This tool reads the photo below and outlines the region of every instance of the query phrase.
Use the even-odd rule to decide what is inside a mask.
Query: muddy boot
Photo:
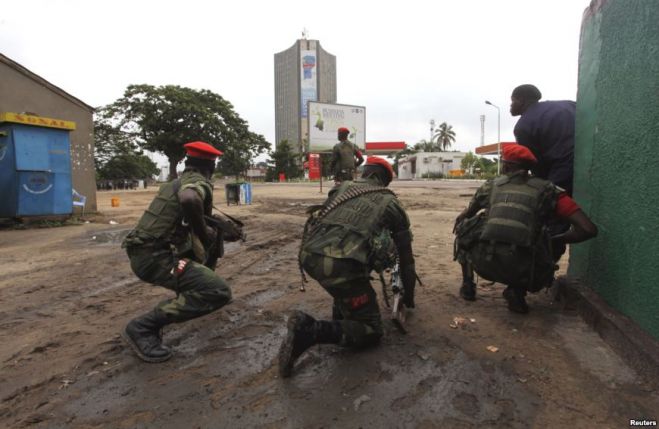
[[[333,343],[337,344],[341,341],[342,335],[342,331],[340,323],[336,321],[317,321],[309,315],[300,311],[295,311],[290,317],[288,321],[288,331],[287,336],[282,343],[279,353],[279,369],[280,375],[284,378],[290,377],[295,362],[304,352],[315,344],[328,343]]]
[[[463,283],[459,291],[460,296],[464,299],[468,301],[475,301],[476,299],[476,286],[474,282],[463,282]]]
[[[172,354],[170,349],[162,345],[161,328],[169,323],[165,314],[155,309],[142,316],[134,319],[129,322],[122,333],[122,337],[143,361],[154,363],[166,361],[171,358]]]
[[[529,308],[525,300],[526,291],[522,288],[509,286],[504,290],[503,295],[507,302],[509,311],[518,313],[525,314],[529,312]]]

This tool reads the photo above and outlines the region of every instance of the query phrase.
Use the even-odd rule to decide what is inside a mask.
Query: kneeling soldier
[[[295,360],[306,350],[315,344],[330,343],[357,348],[378,344],[384,331],[375,292],[370,283],[370,273],[378,262],[374,246],[374,241],[384,236],[395,244],[399,256],[400,272],[404,290],[403,303],[408,308],[414,308],[414,290],[416,277],[409,220],[393,192],[387,188],[393,177],[393,171],[388,162],[381,158],[369,157],[360,180],[344,182],[331,191],[327,200],[311,217],[305,228],[299,256],[301,267],[323,287],[334,298],[333,321],[317,320],[302,311],[295,311],[288,320],[288,333],[281,346],[279,354],[279,369],[282,377],[290,377]]]
[[[210,180],[215,168],[215,159],[223,153],[203,141],[184,144],[187,155],[185,163],[186,167],[180,178],[162,185],[158,193],[135,227],[128,235],[122,245],[126,249],[133,272],[143,281],[164,287],[176,292],[176,297],[161,302],[151,311],[130,321],[121,335],[142,360],[149,362],[161,362],[171,358],[171,350],[162,344],[161,330],[165,325],[182,322],[208,314],[222,307],[231,300],[230,287],[214,271],[203,264],[209,259],[208,250],[212,247],[221,231],[216,231],[205,223],[204,216],[211,214],[213,185]]]
[[[528,171],[537,161],[532,152],[526,147],[516,144],[504,146],[502,159],[504,175],[488,181],[479,188],[468,206],[456,219],[454,231],[456,235],[455,256],[462,266],[463,280],[460,295],[466,300],[473,301],[476,297],[476,286],[473,279],[473,270],[485,279],[506,284],[503,295],[507,301],[509,310],[518,313],[528,313],[528,306],[525,300],[526,291],[535,292],[550,286],[554,277],[555,265],[560,255],[552,251],[552,247],[557,248],[567,243],[577,243],[597,236],[597,228],[575,202],[565,192],[548,181],[529,175]],[[565,219],[572,225],[568,232],[550,237],[548,223],[557,218]]]

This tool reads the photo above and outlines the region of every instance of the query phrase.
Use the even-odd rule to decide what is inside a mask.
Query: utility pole
[[[481,131],[481,135],[480,146],[482,147],[484,144],[484,129],[485,119],[485,115],[480,115]]]

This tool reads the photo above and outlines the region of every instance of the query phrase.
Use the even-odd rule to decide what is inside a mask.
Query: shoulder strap
[[[396,197],[396,195],[393,191],[386,187],[380,186],[371,186],[355,186],[351,187],[334,199],[317,214],[317,219],[321,219],[337,207],[346,202],[359,196],[369,193],[379,192],[388,193]]]
[[[492,183],[493,183],[494,186],[501,186],[510,182],[510,177],[506,175],[505,175],[498,177],[494,178]]]
[[[178,194],[179,191],[181,187],[181,180],[182,179],[178,178],[174,180],[172,184],[173,188],[174,194]]]

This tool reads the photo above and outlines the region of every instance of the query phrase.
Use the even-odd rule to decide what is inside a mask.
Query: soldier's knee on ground
[[[367,325],[363,323],[347,320],[342,320],[341,322],[343,333],[341,345],[352,348],[364,348],[378,345],[383,335],[382,324]]]

